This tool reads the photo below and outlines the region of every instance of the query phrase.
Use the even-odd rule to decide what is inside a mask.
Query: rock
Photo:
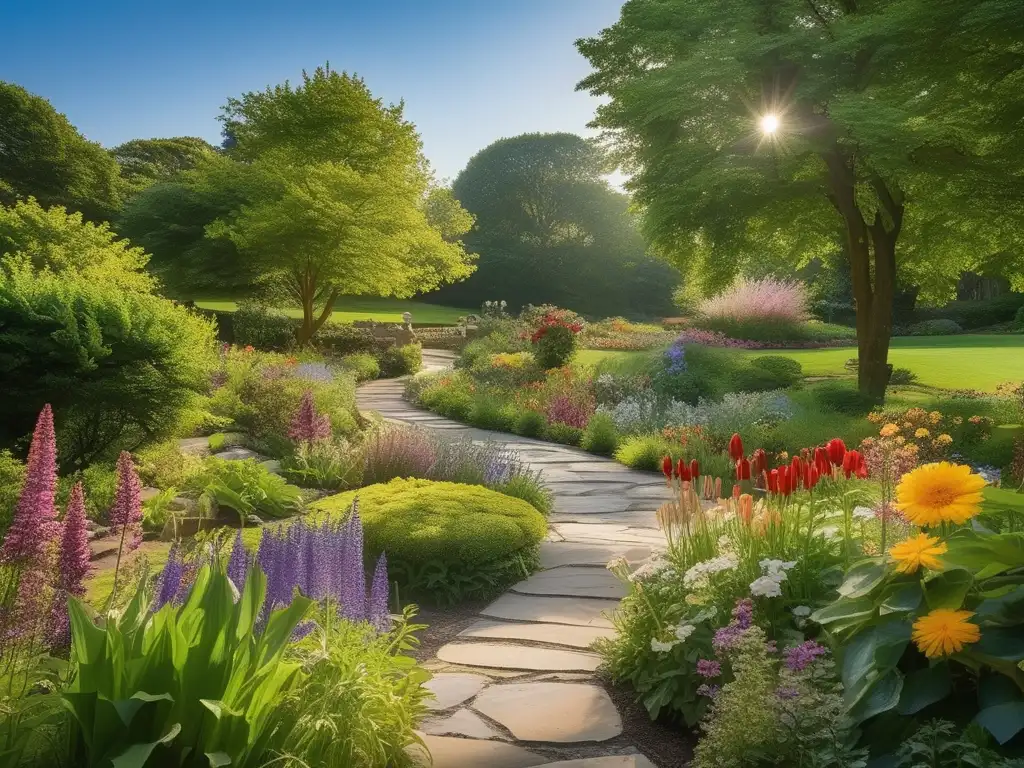
[[[504,726],[519,740],[567,743],[608,740],[622,734],[622,723],[615,706],[602,688],[591,684],[540,682],[492,686],[483,692],[474,702],[475,709]]]
[[[506,622],[487,620],[479,620],[459,633],[459,637],[478,639],[503,639],[533,641],[582,648],[587,648],[597,639],[604,637],[614,637],[615,629],[594,627],[572,626],[563,624]]]
[[[568,566],[538,572],[511,588],[514,592],[522,594],[621,599],[629,592],[626,586],[612,573],[605,568]]]
[[[449,663],[473,666],[536,671],[594,671],[600,666],[600,657],[592,653],[507,644],[482,642],[480,643],[450,643],[443,646],[437,651],[438,658]]]
[[[426,755],[421,747],[414,745],[407,750],[417,761],[417,765],[435,768],[530,768],[544,763],[547,758],[517,746],[496,741],[491,741],[439,736],[423,734],[422,738],[430,754]]]
[[[425,688],[434,694],[434,699],[426,701],[428,708],[435,711],[448,709],[462,703],[476,695],[486,685],[490,682],[485,676],[469,674],[439,673],[424,684]]]
[[[185,438],[178,441],[178,448],[181,453],[188,455],[206,456],[210,453],[208,437],[196,437],[194,438]]]
[[[264,460],[264,457],[252,450],[239,446],[214,454],[214,458],[231,461],[236,461],[252,459],[258,462]]]
[[[186,497],[177,496],[168,503],[168,509],[177,512],[182,513],[186,516],[194,516],[198,506],[197,500]]]
[[[604,566],[615,557],[623,556],[632,564],[642,562],[651,556],[651,547],[632,545],[619,545],[612,543],[597,543],[591,544],[575,542],[543,542],[540,548],[541,567],[548,568],[570,565],[587,565]]]
[[[438,736],[445,735],[458,735],[476,739],[488,739],[500,737],[498,733],[476,714],[467,709],[459,709],[449,716],[427,719],[422,723],[421,728],[425,733]]]
[[[506,593],[485,608],[481,614],[489,617],[514,620],[609,628],[613,626],[612,621],[603,614],[614,610],[617,604],[610,601],[590,598],[542,597]]]
[[[140,492],[140,501],[144,503],[157,496],[161,493],[160,489],[154,487],[144,486]]]

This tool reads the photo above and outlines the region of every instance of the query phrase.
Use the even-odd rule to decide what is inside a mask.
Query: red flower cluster
[[[848,479],[854,476],[861,479],[866,478],[868,474],[864,457],[859,451],[846,449],[844,442],[838,438],[833,439],[824,447],[816,447],[813,452],[806,448],[790,462],[768,471],[767,458],[764,449],[757,449],[749,459],[745,456],[742,440],[739,434],[734,434],[729,442],[728,451],[735,464],[735,475],[738,482],[754,480],[761,482],[769,492],[787,496],[802,487],[811,491],[823,477],[841,471]]]
[[[578,322],[568,319],[562,311],[553,311],[545,314],[541,319],[539,327],[535,330],[531,337],[531,342],[535,344],[547,333],[550,328],[558,326],[567,328],[575,334],[579,333],[583,330],[583,326]]]
[[[665,455],[662,460],[662,471],[667,480],[671,481],[674,478],[684,482],[696,482],[700,475],[699,460],[693,459],[688,463],[682,458],[678,459],[674,464],[671,456]]]

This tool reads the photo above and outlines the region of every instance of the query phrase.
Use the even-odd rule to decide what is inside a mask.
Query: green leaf
[[[899,713],[903,715],[913,715],[928,706],[948,696],[951,690],[951,682],[949,666],[945,663],[940,663],[933,666],[916,671],[905,678],[898,706]]]
[[[926,602],[930,610],[943,609],[955,610],[960,608],[974,581],[972,573],[965,569],[958,568],[940,573],[925,583],[924,588]]]
[[[111,703],[125,727],[129,727],[138,711],[148,703],[165,700],[170,702],[174,701],[173,697],[166,693],[162,694],[154,695],[149,694],[143,691],[137,691],[128,699],[113,701]]]
[[[983,628],[989,626],[1010,626],[1020,624],[1024,618],[1024,585],[1011,586],[1010,590],[996,597],[989,597],[979,603],[975,609],[975,619]]]
[[[1007,628],[996,627],[983,629],[979,642],[967,647],[968,649],[988,656],[1016,663],[1024,659],[1024,633],[1018,628]]]
[[[209,761],[210,768],[222,768],[225,766],[230,766],[232,763],[231,757],[223,752],[218,752],[214,753],[205,753]]]
[[[853,599],[867,595],[884,580],[888,572],[885,566],[877,559],[871,559],[858,562],[848,570],[844,581],[838,589],[839,594],[848,599]]]
[[[851,708],[850,715],[854,722],[859,723],[873,716],[892,709],[898,705],[902,691],[903,677],[897,669],[890,669],[886,674],[870,683],[860,696],[856,705]]]
[[[915,610],[920,605],[923,595],[919,581],[891,585],[884,594],[879,611],[882,616],[893,613],[904,613]]]
[[[990,674],[982,677],[979,682],[978,693],[979,708],[983,709],[1001,704],[1024,701],[1024,696],[1012,679],[1000,674]]]
[[[809,618],[820,625],[825,625],[842,620],[870,616],[875,610],[874,601],[864,597],[856,599],[839,598],[829,605],[814,612]]]
[[[975,720],[987,729],[1000,744],[1005,744],[1024,728],[1024,702],[1012,702],[989,707],[982,710],[976,715]]]
[[[177,736],[181,729],[180,724],[175,723],[164,736],[157,740],[152,742],[135,744],[131,745],[120,754],[111,760],[112,768],[143,768],[155,748],[162,744],[168,744]]]

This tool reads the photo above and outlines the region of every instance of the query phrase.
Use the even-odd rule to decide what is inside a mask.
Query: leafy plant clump
[[[393,378],[416,373],[422,367],[422,348],[420,344],[414,343],[401,346],[389,347],[382,352],[379,357],[380,376],[384,378]]]
[[[289,516],[299,510],[301,499],[299,488],[289,484],[281,477],[272,473],[252,459],[240,460],[224,460],[211,457],[205,460],[203,471],[191,477],[190,488],[199,494],[201,499],[208,499],[214,506],[232,509],[244,520],[250,515],[276,518]]]
[[[370,557],[387,552],[390,576],[405,594],[422,596],[435,601],[449,603],[492,596],[525,576],[536,566],[537,546],[548,531],[544,518],[530,503],[482,487],[415,479],[395,479],[388,483],[374,485],[333,496],[316,503],[313,509],[334,516],[347,514],[354,499],[358,498],[358,509],[364,525],[366,548]]]

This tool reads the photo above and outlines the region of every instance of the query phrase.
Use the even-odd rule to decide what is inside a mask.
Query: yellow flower
[[[917,429],[914,434],[915,438],[925,438],[931,435],[928,429],[922,427]]]
[[[975,614],[969,611],[960,611],[945,609],[936,609],[916,621],[913,626],[912,638],[920,650],[930,659],[961,651],[965,644],[977,642],[981,636],[979,627],[967,620]]]
[[[903,450],[912,455],[918,454],[919,450],[919,446],[913,443],[906,446]]]
[[[901,445],[904,444],[905,440],[904,436],[900,435],[898,435],[895,439],[896,443]]]
[[[937,556],[947,552],[947,546],[937,538],[922,533],[892,547],[889,551],[890,556],[897,561],[896,571],[902,573],[914,573],[922,566],[937,571],[941,566],[941,562]]]
[[[947,445],[952,443],[953,441],[952,437],[948,434],[943,433],[938,436],[935,440],[936,443],[940,445]]]
[[[930,526],[945,522],[961,524],[973,517],[979,511],[985,480],[978,475],[972,473],[970,467],[943,462],[924,465],[904,475],[897,488],[897,502],[895,506],[911,523],[921,526]]]
[[[891,422],[884,425],[881,429],[879,433],[881,437],[890,437],[897,434],[899,431],[899,426]]]
[[[933,424],[938,424],[942,418],[942,414],[938,411],[932,411],[929,415],[930,419]]]

